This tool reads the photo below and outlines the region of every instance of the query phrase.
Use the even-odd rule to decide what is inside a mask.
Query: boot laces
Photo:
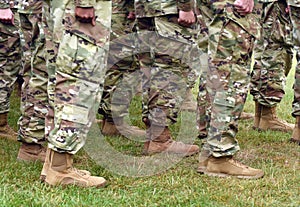
[[[229,160],[235,165],[238,167],[242,168],[246,168],[249,169],[249,166],[246,165],[232,158]]]

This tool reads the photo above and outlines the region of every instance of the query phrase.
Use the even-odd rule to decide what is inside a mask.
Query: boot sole
[[[241,179],[258,179],[263,177],[264,175],[264,173],[253,176],[236,175],[232,175],[224,173],[218,173],[205,171],[204,174],[209,176],[216,177],[224,178],[229,177],[235,177]]]
[[[66,183],[62,183],[54,182],[47,180],[47,178],[45,175],[45,180],[42,182],[48,185],[53,187],[58,186],[62,186],[64,188],[68,186],[73,186],[85,188],[92,187],[98,188],[102,188],[107,186],[107,181],[105,181],[102,183],[98,185],[93,186],[89,186],[83,185],[82,184],[78,182]]]
[[[294,129],[289,130],[277,129],[272,129],[268,128],[268,129],[257,128],[257,131],[262,132],[269,131],[282,132],[289,133],[287,132],[292,132],[293,130]]]

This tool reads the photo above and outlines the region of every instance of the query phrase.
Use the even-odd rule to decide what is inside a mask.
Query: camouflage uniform
[[[176,121],[180,104],[184,100],[187,89],[187,87],[192,85],[198,76],[197,70],[199,70],[199,50],[195,43],[199,30],[195,27],[187,28],[179,25],[177,21],[178,17],[178,9],[184,11],[190,11],[193,7],[193,1],[187,0],[181,0],[163,1],[157,0],[149,2],[144,0],[136,0],[135,4],[137,21],[139,46],[138,50],[140,67],[143,74],[143,120],[148,120],[152,125],[161,126],[168,126]]]
[[[139,78],[134,75],[139,68],[137,64],[136,55],[134,55],[135,50],[134,31],[135,23],[134,19],[127,19],[129,12],[134,12],[133,0],[112,0],[112,23],[110,39],[110,46],[108,60],[108,69],[106,75],[103,94],[101,100],[99,111],[100,114],[104,115],[106,120],[112,122],[113,116],[120,118],[125,117],[128,113],[128,109],[130,102],[139,82]],[[117,94],[118,95],[112,96],[118,87]],[[113,108],[113,114],[112,111],[112,106]]]
[[[0,34],[1,32],[0,39],[0,65],[1,63],[0,72],[0,114],[6,113],[9,111],[10,105],[9,99],[15,82],[21,66],[21,62],[19,61],[21,57],[20,48],[20,42],[18,30],[19,22],[19,17],[17,13],[17,2],[15,2],[14,6],[9,4],[9,2],[5,0],[0,0],[0,8],[3,9],[11,8],[14,15],[14,25],[10,24],[5,24],[0,22]]]
[[[99,103],[101,97],[104,81],[108,48],[111,11],[111,1],[100,1],[84,0],[76,2],[76,6],[83,7],[88,7],[92,6],[95,10],[96,22],[96,26],[93,26],[89,23],[82,23],[76,20],[74,13],[75,8],[75,4],[72,0],[61,2],[63,1],[55,0],[51,2],[51,16],[53,20],[51,30],[53,35],[52,40],[55,48],[47,51],[55,53],[48,56],[50,64],[55,68],[55,79],[48,80],[52,83],[50,88],[54,86],[54,114],[53,129],[47,127],[47,132],[50,132],[48,140],[50,149],[60,152],[66,152],[74,155],[84,144],[87,133],[91,125],[95,118],[95,110]]]
[[[289,0],[288,3],[290,8],[289,9],[290,14],[293,27],[293,33],[294,47],[296,51],[297,64],[296,67],[295,75],[294,92],[294,98],[292,106],[293,106],[293,110],[292,114],[296,119],[295,125],[290,141],[296,143],[300,146],[300,2],[296,0]]]
[[[259,37],[260,32],[260,27],[257,18],[254,14],[248,14],[242,18],[233,8],[233,0],[217,1],[210,4],[210,7],[213,12],[213,16],[212,20],[208,26],[209,40],[208,46],[209,56],[209,67],[207,79],[207,88],[211,102],[211,111],[207,142],[204,144],[203,149],[210,152],[214,157],[230,156],[234,154],[239,150],[239,146],[235,137],[238,130],[238,120],[243,108],[246,98],[248,90],[251,57],[252,53],[254,40]]]
[[[251,76],[251,83],[250,92],[253,96],[254,100],[267,107],[274,107],[280,102],[285,93],[284,88],[286,77],[291,67],[293,51],[292,50],[293,45],[292,44],[291,21],[287,12],[286,13],[287,4],[286,0],[263,0],[261,2],[263,7],[261,19],[262,29],[262,37],[256,41],[254,49],[254,55],[255,61],[253,70]]]
[[[291,20],[293,28],[293,39],[294,47],[296,51],[297,64],[295,74],[294,93],[293,110],[292,115],[295,116],[300,116],[300,64],[300,15],[300,2],[296,0],[288,0],[288,3],[290,7],[290,12]],[[294,137],[298,139],[300,138],[298,137]]]
[[[42,10],[45,5],[43,0],[21,0],[19,4],[18,10],[20,17],[21,24],[20,27],[20,36],[23,55],[22,54],[23,68],[22,72],[24,81],[22,86],[21,103],[21,116],[18,122],[19,126],[20,126],[18,140],[27,143],[35,143],[42,144],[45,140],[45,116],[47,112],[47,86],[48,78],[45,60],[45,38],[43,26],[43,19]]]

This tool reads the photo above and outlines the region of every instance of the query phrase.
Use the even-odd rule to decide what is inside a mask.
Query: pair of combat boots
[[[101,187],[106,184],[106,180],[101,177],[91,176],[90,172],[83,170],[79,170],[73,167],[73,155],[66,153],[59,153],[48,148],[45,161],[41,175],[41,180],[51,185],[68,185],[70,184],[85,187]],[[179,154],[183,154],[184,156],[188,156],[199,152],[199,147],[196,145],[190,145],[179,142],[172,140],[169,129],[166,127],[153,127],[149,130],[153,140],[146,142],[144,150],[144,154],[152,154],[162,152],[166,152]]]
[[[27,143],[23,142],[20,148],[17,159],[19,160],[28,161],[34,161],[39,160],[43,162],[44,162],[45,158],[45,149],[42,145],[33,143]],[[8,125],[7,118],[8,113],[4,113],[0,114],[0,137],[6,138],[13,141],[17,141],[17,133]]]
[[[104,186],[106,182],[104,178],[100,177],[91,176],[89,172],[84,170],[78,170],[73,167],[73,155],[66,153],[59,153],[49,149],[48,148],[46,154],[46,148],[39,144],[31,143],[27,143],[23,142],[20,147],[17,159],[24,161],[39,161],[44,162],[43,170],[41,174],[41,180],[51,185],[66,185],[73,184],[84,187],[100,187]],[[2,113],[0,116],[0,137],[6,138],[10,140],[16,141],[17,133],[11,128],[9,126],[7,122],[7,113]]]
[[[102,133],[105,135],[118,136],[122,135],[127,137],[128,136],[137,136],[149,139],[145,142],[144,147],[143,154],[148,155],[164,152],[168,153],[181,154],[185,156],[189,156],[199,152],[199,147],[196,145],[185,144],[181,142],[174,141],[171,136],[170,129],[166,126],[163,127],[154,125],[148,126],[147,132],[136,127],[127,125],[123,121],[119,119],[115,119],[114,122],[110,122],[105,119],[104,118],[102,128]]]

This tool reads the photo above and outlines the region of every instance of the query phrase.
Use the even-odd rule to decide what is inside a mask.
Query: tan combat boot
[[[8,113],[1,113],[0,116],[0,137],[6,138],[10,140],[17,141],[17,133],[8,125],[7,118]]]
[[[208,150],[205,150],[201,151],[199,158],[199,163],[198,165],[197,172],[203,174],[206,170],[209,158],[211,154],[210,153]]]
[[[45,161],[46,153],[46,148],[43,146],[39,144],[33,143],[27,143],[23,142],[19,150],[17,158],[18,160],[27,161],[39,161],[43,162]]]
[[[203,173],[209,176],[226,177],[227,177],[231,176],[243,179],[256,179],[260,178],[264,176],[264,172],[261,170],[252,168],[241,163],[233,159],[232,156],[221,157],[217,158],[210,156],[208,160],[207,166],[205,171]]]
[[[66,153],[59,153],[54,151],[50,149],[46,149],[48,150],[46,159],[48,160],[44,163],[48,165],[48,166],[43,167],[44,172],[42,171],[46,176],[45,183],[55,186],[58,185],[74,185],[82,187],[101,187],[105,186],[106,182],[105,178],[100,177],[92,176],[88,173],[86,173],[73,167],[73,155]]]
[[[259,128],[260,118],[261,120],[261,115],[262,105],[258,103],[260,102],[255,101],[255,112],[254,123],[252,128],[255,130],[256,130]]]
[[[114,122],[110,122],[105,119],[103,120],[102,131],[103,135],[110,136],[123,136],[128,137],[132,136],[143,137],[147,136],[145,130],[141,130],[141,129],[135,126],[131,126],[125,123],[122,118],[118,119],[114,119]]]
[[[193,96],[192,91],[192,89],[190,88],[188,88],[186,94],[187,92],[187,94],[183,102],[182,101],[181,110],[189,111],[193,112],[197,110],[197,102]]]
[[[207,131],[207,122],[205,121],[200,121],[198,124],[198,137],[199,139],[203,139],[207,137],[208,132]]]
[[[106,136],[121,136],[121,134],[113,122],[110,122],[105,119],[103,119],[103,122],[101,130],[102,134]]]
[[[45,182],[47,174],[48,168],[49,170],[49,159],[45,159],[45,160],[42,170],[40,177],[40,180],[42,183]],[[92,174],[88,171],[84,170],[78,170],[83,174],[85,174],[90,176]],[[51,150],[50,152],[50,150],[46,150],[46,157],[49,157],[50,155]]]
[[[181,142],[174,141],[171,137],[171,134],[168,128],[169,127],[165,127],[152,125],[149,130],[150,130],[150,134],[151,140],[146,142],[144,146],[144,154],[148,155],[152,155],[152,154],[164,152],[176,154],[181,154],[185,156],[190,156],[199,152],[199,147],[196,145],[185,144]]]
[[[276,114],[276,107],[270,107],[262,106],[261,113],[261,118],[259,124],[259,130],[266,131],[264,130],[280,131],[285,132],[289,132],[293,130],[294,126],[294,124],[287,123],[286,121],[282,120],[279,119]]]
[[[295,126],[293,130],[292,137],[290,140],[290,141],[298,144],[299,146],[300,144],[300,116],[296,116],[296,121]]]

